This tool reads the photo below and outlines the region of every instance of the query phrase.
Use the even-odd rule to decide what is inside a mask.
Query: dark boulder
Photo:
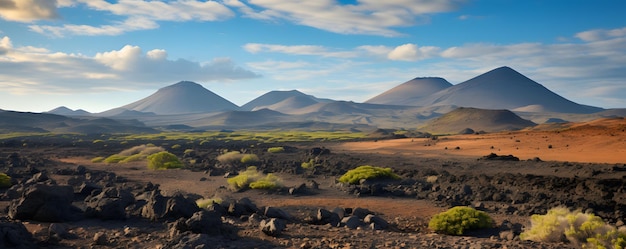
[[[90,217],[96,217],[105,220],[123,220],[127,218],[125,208],[135,202],[135,200],[132,194],[129,190],[113,187],[108,187],[98,193],[98,191],[94,191],[94,196],[88,196],[85,200],[86,206],[87,206],[85,214]]]
[[[9,222],[5,220],[0,220],[0,248],[13,248],[24,249],[37,248],[35,241],[32,235],[26,228],[22,223]]]
[[[72,204],[74,197],[74,192],[72,186],[51,185],[38,184],[27,187],[24,191],[21,198],[12,201],[10,205],[8,214],[11,219],[24,220],[31,220],[47,222],[62,222],[76,219],[78,211]]]

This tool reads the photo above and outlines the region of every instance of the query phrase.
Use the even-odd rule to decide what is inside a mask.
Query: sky
[[[269,91],[295,89],[320,98],[362,102],[415,77],[442,77],[455,85],[500,66],[509,66],[558,94],[577,103],[608,108],[626,108],[626,1],[618,0],[330,0],[0,0],[0,109],[20,111],[45,112],[60,106],[97,113],[125,105],[148,96],[163,87],[185,80],[193,81],[240,106]]]

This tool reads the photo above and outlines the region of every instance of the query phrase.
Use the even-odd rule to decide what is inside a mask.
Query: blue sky
[[[609,108],[626,108],[626,1],[616,0],[583,1],[579,0],[391,0],[387,1],[373,0],[219,0],[0,0],[0,109],[40,112],[63,106],[95,112],[105,111],[146,97],[162,87],[184,80],[195,81],[239,106],[271,90],[297,90],[323,98],[361,102],[415,77],[436,76],[457,84],[500,66],[509,66],[566,98],[579,103]]]

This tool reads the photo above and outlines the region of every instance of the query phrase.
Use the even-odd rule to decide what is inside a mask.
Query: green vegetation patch
[[[163,151],[151,155],[147,157],[148,161],[148,168],[154,170],[162,170],[176,168],[181,168],[185,165],[173,154],[165,151]]]
[[[339,178],[340,182],[352,184],[357,184],[363,179],[401,179],[398,175],[394,173],[392,169],[390,168],[375,167],[375,166],[366,165],[364,166],[360,166],[347,172]]]
[[[272,147],[267,149],[267,151],[270,153],[281,153],[285,151],[284,147]]]
[[[253,154],[245,154],[238,151],[229,151],[231,152],[226,152],[220,155],[216,158],[220,163],[227,164],[241,163],[246,164],[253,164],[260,161],[257,155]]]
[[[220,198],[203,199],[205,198],[196,200],[196,203],[198,207],[206,209],[207,208],[211,205],[215,203],[216,204],[220,204],[224,201]]]
[[[100,157],[97,157],[91,160],[95,163],[97,162],[116,163],[126,163],[139,161],[143,161],[149,156],[156,153],[164,151],[164,149],[151,144],[141,145],[132,147],[121,152],[110,156],[100,160]]]
[[[469,207],[461,206],[457,206],[446,211],[435,215],[430,221],[428,225],[429,228],[438,233],[453,235],[462,235],[465,231],[474,229],[489,228],[493,226],[493,219],[486,213]]]
[[[272,189],[277,188],[281,186],[280,182],[280,178],[275,175],[270,173],[266,175],[258,171],[256,167],[252,166],[243,171],[239,172],[237,176],[227,179],[228,184],[232,189],[237,191],[242,190],[249,189]]]
[[[6,188],[11,187],[12,183],[11,182],[11,177],[4,173],[0,173],[0,188]]]
[[[545,215],[531,215],[531,225],[530,229],[520,234],[520,238],[524,240],[540,241],[545,242],[569,242],[580,246],[583,248],[592,248],[603,249],[607,248],[622,249],[626,248],[626,230],[620,230],[606,223],[599,217],[590,213],[584,213],[580,211],[571,211],[567,208],[561,207],[550,209]]]

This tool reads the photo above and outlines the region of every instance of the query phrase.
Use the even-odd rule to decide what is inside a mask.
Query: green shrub
[[[127,163],[132,162],[145,160],[146,159],[148,155],[142,154],[136,154],[125,157],[123,160],[122,160],[117,163]]]
[[[179,168],[183,167],[183,163],[173,154],[168,152],[163,151],[155,154],[153,154],[147,157],[148,161],[148,168],[154,170],[168,169],[175,168]]]
[[[92,143],[95,144],[100,143],[104,143],[104,141],[99,139],[95,139],[97,140],[93,140]]]
[[[104,161],[105,159],[105,157],[96,157],[92,159],[91,162],[94,163],[100,163]]]
[[[549,242],[569,242],[587,248],[617,248],[621,249],[626,248],[626,231],[621,231],[606,223],[599,217],[590,213],[583,213],[579,211],[572,211],[563,207],[558,207],[550,210],[544,215],[535,215],[531,216],[531,225],[530,229],[520,234],[520,239],[527,240]]]
[[[172,149],[180,149],[181,147],[181,145],[179,144],[174,144],[176,145],[172,145],[171,148]]]
[[[259,159],[257,155],[253,154],[241,154],[243,155],[240,161],[244,164],[253,164],[259,162]]]
[[[400,177],[394,173],[391,168],[385,168],[366,165],[364,166],[360,166],[347,172],[339,178],[339,181],[344,183],[355,184],[359,183],[363,179],[399,179]]]
[[[250,166],[244,171],[239,172],[237,176],[227,179],[227,182],[233,190],[243,190],[248,188],[253,189],[271,189],[275,188],[280,187],[280,179],[273,174],[264,175],[260,172],[258,172],[256,167]]]
[[[311,159],[307,162],[303,162],[301,165],[302,168],[305,169],[310,169],[315,167],[319,165],[317,164],[316,163],[314,159]]]
[[[118,163],[123,160],[127,158],[129,156],[123,156],[118,154],[114,154],[104,159],[104,162],[107,163]]]
[[[194,150],[192,149],[186,149],[184,152],[184,154],[189,154],[194,153]]]
[[[224,201],[220,198],[213,198],[211,199],[200,199],[196,200],[196,203],[198,207],[202,208],[206,208],[210,205],[214,203],[219,204],[220,204]]]
[[[270,153],[281,153],[285,151],[284,147],[272,147],[267,149],[267,151]]]
[[[0,188],[6,188],[11,187],[11,177],[7,175],[4,173],[0,173]]]
[[[487,213],[471,208],[472,207],[457,206],[446,211],[435,215],[430,221],[428,225],[429,228],[438,233],[442,233],[452,235],[462,235],[466,230],[486,228],[490,228],[493,224],[493,220]]]
[[[229,151],[231,152],[226,152],[220,155],[218,155],[216,159],[220,162],[225,164],[229,163],[240,162],[243,156],[239,151]]]

